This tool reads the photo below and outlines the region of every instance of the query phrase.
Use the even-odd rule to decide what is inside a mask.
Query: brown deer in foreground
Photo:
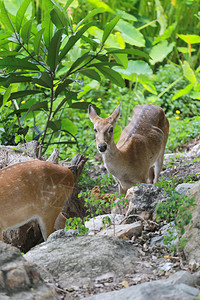
[[[106,168],[114,177],[118,184],[119,192],[125,194],[128,189],[138,183],[156,183],[162,169],[164,153],[169,131],[169,123],[161,107],[153,105],[135,105],[133,112],[133,116],[130,122],[122,132],[119,140],[117,144],[115,144],[113,136],[113,131],[120,114],[120,104],[110,116],[104,119],[98,116],[92,105],[89,105],[89,115],[90,119],[94,125],[94,129],[96,137],[97,150],[102,154],[104,163]],[[153,164],[155,164],[155,173],[153,168]]]
[[[3,231],[10,229],[14,229],[23,225],[32,220],[37,220],[44,240],[54,231],[54,224],[57,217],[73,190],[74,178],[72,173],[68,168],[45,161],[34,160],[24,162],[15,164],[0,170],[0,240],[3,240]]]

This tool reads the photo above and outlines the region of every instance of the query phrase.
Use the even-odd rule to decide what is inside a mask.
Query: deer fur
[[[94,125],[94,129],[96,137],[96,143],[98,151],[102,154],[104,164],[109,173],[111,173],[117,182],[118,183],[119,193],[126,194],[127,190],[138,183],[156,183],[162,169],[164,154],[169,132],[169,123],[162,108],[149,104],[145,105],[135,105],[133,112],[133,116],[130,122],[122,132],[119,140],[117,144],[114,143],[113,130],[120,115],[120,104],[110,116],[104,119],[98,116],[92,105],[89,105],[89,115],[90,119]],[[155,163],[155,172],[153,167]]]

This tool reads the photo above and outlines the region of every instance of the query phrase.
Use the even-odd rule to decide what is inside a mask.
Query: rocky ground
[[[24,256],[25,260],[19,259],[20,253],[16,254],[14,265],[10,257],[4,258],[11,251],[8,247],[5,254],[5,244],[0,245],[0,258],[3,262],[0,268],[0,299],[45,299],[35,297],[34,293],[46,293],[48,299],[58,299],[67,300],[88,298],[92,300],[121,299],[153,300],[158,299],[185,300],[196,299],[200,288],[200,272],[198,272],[198,264],[192,263],[185,257],[183,252],[172,253],[163,243],[163,237],[169,229],[169,225],[164,221],[158,223],[154,217],[154,212],[156,203],[165,199],[165,196],[160,188],[149,185],[141,185],[132,191],[130,198],[133,204],[126,208],[126,213],[129,209],[129,215],[125,217],[123,213],[116,224],[116,235],[114,238],[111,231],[99,228],[94,236],[91,227],[89,236],[78,236],[76,231],[65,232],[61,230],[52,234],[46,242],[39,245],[27,252]],[[197,141],[187,147],[185,153],[171,154],[165,156],[164,169],[161,175],[164,179],[170,181],[177,177],[176,183],[199,181],[199,173],[200,145]],[[93,177],[103,171],[103,167],[97,167],[90,173]],[[122,225],[127,226],[136,226],[117,231],[117,224]],[[112,185],[107,191],[111,193],[117,189]],[[130,295],[138,295],[133,298],[129,298]],[[25,271],[21,272],[23,263]],[[29,264],[34,272],[29,270]],[[27,291],[22,293],[23,288]],[[148,294],[143,294],[144,290]]]

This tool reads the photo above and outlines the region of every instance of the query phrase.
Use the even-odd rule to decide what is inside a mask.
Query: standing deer
[[[119,192],[120,193],[126,194],[127,190],[138,183],[156,183],[162,169],[165,147],[167,142],[169,131],[169,123],[161,107],[153,105],[135,105],[133,112],[133,116],[130,122],[122,132],[119,140],[117,144],[115,144],[113,136],[113,130],[116,124],[120,114],[120,104],[110,116],[104,119],[98,116],[92,105],[89,105],[89,115],[90,119],[94,125],[94,129],[96,137],[96,143],[98,151],[102,154],[104,164],[108,172],[112,174],[118,184]],[[154,171],[153,164],[155,164],[155,173]]]
[[[0,240],[3,240],[3,231],[17,228],[27,223],[31,220],[37,220],[44,240],[54,231],[54,224],[57,217],[73,190],[74,178],[72,173],[68,168],[45,161],[34,160],[24,162],[15,164],[0,170]]]

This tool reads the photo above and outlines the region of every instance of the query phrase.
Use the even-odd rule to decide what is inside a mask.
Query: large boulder
[[[54,288],[47,286],[43,279],[41,278],[40,274],[37,270],[35,264],[26,262],[18,249],[12,246],[6,244],[0,241],[0,299],[3,300],[11,299],[12,300],[28,300],[43,299],[54,300],[58,299]]]
[[[138,261],[138,252],[134,246],[127,243],[126,242],[115,237],[99,236],[86,236],[68,237],[65,235],[60,235],[54,239],[50,238],[49,241],[43,243],[37,246],[23,256],[31,263],[35,262],[43,268],[47,269],[49,273],[53,276],[60,286],[66,289],[77,288],[86,285],[92,286],[98,277],[103,276],[108,273],[112,273],[115,276],[122,276],[128,273],[133,274]]]

